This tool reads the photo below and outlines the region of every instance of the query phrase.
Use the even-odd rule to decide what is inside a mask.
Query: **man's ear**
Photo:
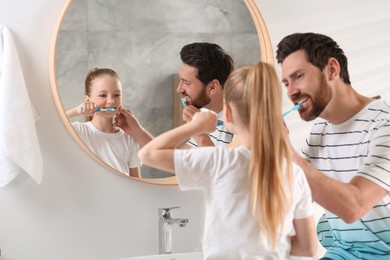
[[[210,95],[212,95],[216,93],[218,91],[222,89],[222,87],[220,83],[217,79],[212,80],[208,85],[209,85],[209,91]]]
[[[340,71],[340,65],[337,59],[333,58],[330,58],[328,62],[328,70],[329,80],[333,80],[338,77],[339,77]]]

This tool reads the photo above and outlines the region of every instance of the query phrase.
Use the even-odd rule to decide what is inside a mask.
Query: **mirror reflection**
[[[118,73],[122,87],[122,101],[123,107],[131,109],[143,127],[155,136],[172,128],[175,123],[174,104],[180,103],[181,96],[176,93],[175,75],[178,73],[181,62],[179,52],[184,45],[194,42],[212,42],[219,45],[232,56],[236,67],[245,64],[257,62],[260,58],[260,49],[255,26],[244,0],[226,0],[222,1],[210,0],[191,1],[155,0],[115,0],[111,1],[97,0],[73,0],[69,4],[60,26],[55,51],[55,65],[57,87],[64,110],[68,110],[79,105],[84,99],[84,83],[86,75],[91,68],[110,68]],[[141,166],[141,178],[159,178],[171,176],[171,174],[153,169],[145,166]],[[84,117],[72,117],[71,122],[84,122]]]

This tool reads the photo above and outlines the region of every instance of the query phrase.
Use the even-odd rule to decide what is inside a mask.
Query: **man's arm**
[[[136,168],[129,168],[129,173],[131,177],[140,178],[141,178],[140,173],[140,168],[138,167],[134,167]]]
[[[323,174],[307,161],[294,152],[294,161],[303,169],[311,189],[313,199],[324,208],[338,216],[347,223],[351,223],[357,220],[363,216],[387,194],[386,190],[373,182],[363,177],[356,176],[348,183],[342,183]]]
[[[134,140],[138,143],[141,148],[146,144],[153,139],[153,136],[145,129],[142,126],[137,119],[132,111],[128,109],[124,109],[120,107],[118,109],[119,113],[115,118],[115,125],[119,127],[125,132],[129,135],[134,138]]]

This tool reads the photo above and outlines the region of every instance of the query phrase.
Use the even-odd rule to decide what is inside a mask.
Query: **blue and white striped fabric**
[[[333,245],[334,241],[331,228],[325,214],[323,214],[319,220],[317,224],[317,233],[318,239],[321,245],[326,249],[327,249]]]
[[[231,142],[233,138],[233,134],[228,131],[224,125],[224,124],[221,125],[217,125],[216,130],[208,135],[216,147],[227,147]],[[193,147],[197,147],[198,146],[196,142],[192,137],[187,143],[188,144]],[[222,120],[223,118],[223,112],[219,112],[221,113],[218,113],[218,120]]]
[[[317,228],[317,232],[321,242],[327,250],[325,257],[332,259],[390,259],[390,126],[390,103],[381,100],[377,100],[372,102],[348,121],[338,125],[333,125],[328,122],[320,122],[314,125],[306,144],[302,152],[311,163],[324,174],[345,183],[350,181],[355,176],[360,176],[370,180],[389,192],[381,201],[359,220],[351,224],[347,224],[342,220],[330,212],[325,212],[329,225],[322,217]]]

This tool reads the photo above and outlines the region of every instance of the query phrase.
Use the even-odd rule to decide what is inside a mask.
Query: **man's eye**
[[[297,79],[301,79],[303,76],[302,72],[301,74],[297,74]]]

